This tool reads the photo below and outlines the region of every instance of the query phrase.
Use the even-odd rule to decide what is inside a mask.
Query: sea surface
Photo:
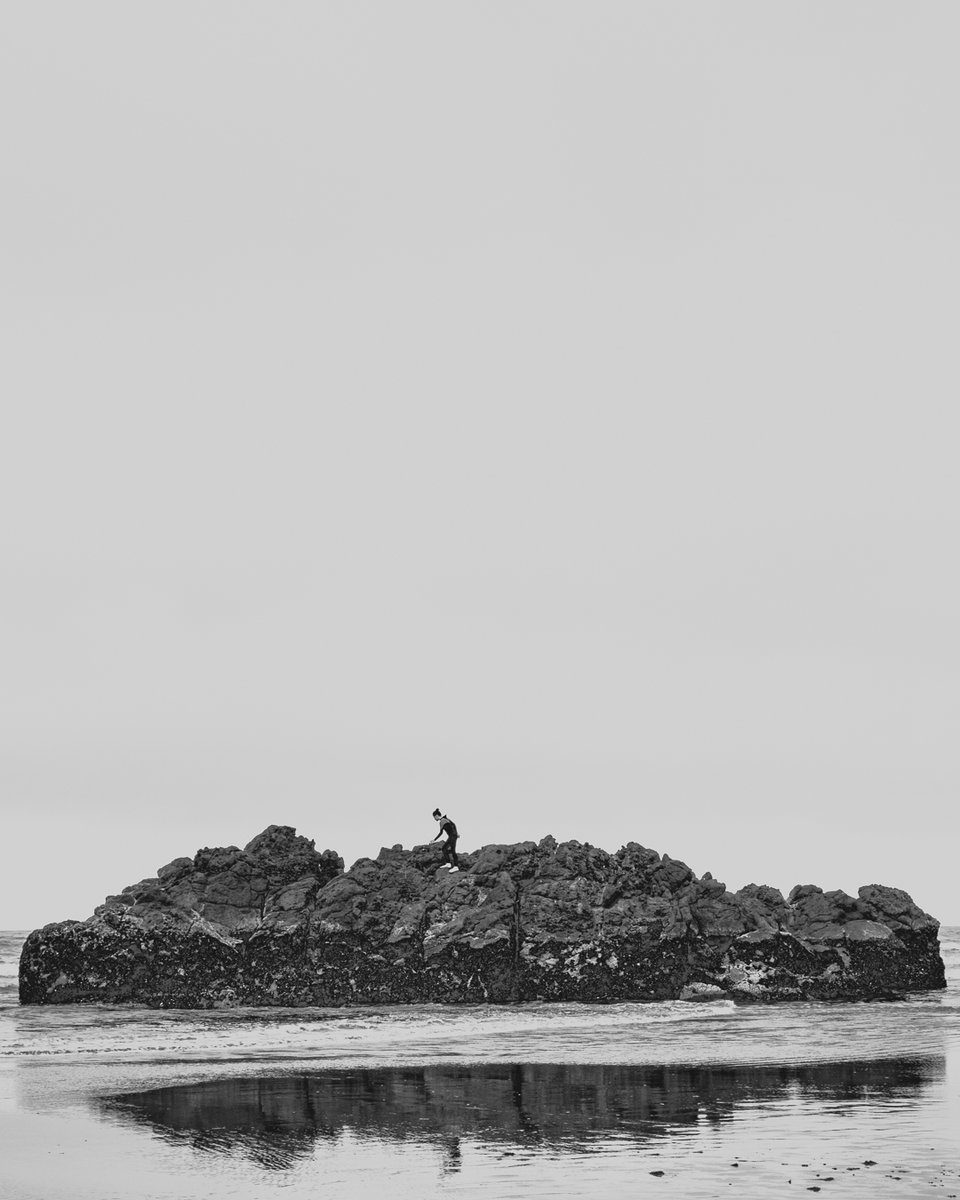
[[[423,1006],[344,1009],[251,1009],[187,1012],[104,1006],[19,1007],[16,967],[24,932],[0,932],[0,1196],[5,1200],[203,1198],[410,1197],[775,1197],[820,1192],[827,1197],[960,1197],[960,928],[940,930],[949,988],[887,1003],[800,1003],[744,1007],[725,1001],[601,1005]]]

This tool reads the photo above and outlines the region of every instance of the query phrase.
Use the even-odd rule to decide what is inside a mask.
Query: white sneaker
[[[450,869],[451,873],[459,871],[459,867],[457,866],[451,866]]]

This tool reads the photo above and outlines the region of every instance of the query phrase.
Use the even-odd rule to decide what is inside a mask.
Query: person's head
[[[442,816],[440,808],[436,808],[433,812],[433,816],[436,820],[440,820]]]

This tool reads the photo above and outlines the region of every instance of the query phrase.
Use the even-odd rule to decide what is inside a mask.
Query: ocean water
[[[22,933],[0,933],[0,1197],[21,1200],[204,1197],[367,1197],[373,1187],[386,1196],[766,1197],[818,1191],[833,1197],[960,1197],[960,928],[940,930],[949,988],[891,1003],[736,1006],[730,1002],[329,1009],[245,1009],[188,1013],[108,1006],[19,1007],[15,988]]]

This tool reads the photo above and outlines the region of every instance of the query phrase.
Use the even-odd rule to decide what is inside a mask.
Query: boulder
[[[21,1003],[126,1002],[162,1007],[506,1002],[540,1000],[593,1002],[723,998],[743,1002],[795,999],[848,1000],[884,998],[946,986],[936,922],[899,889],[870,884],[854,897],[808,884],[795,887],[786,899],[775,887],[751,884],[734,894],[708,872],[699,878],[685,863],[632,842],[614,854],[578,841],[489,845],[462,855],[459,873],[442,868],[440,846],[391,847],[344,870],[342,858],[285,826],[271,826],[244,847],[205,848],[160,867],[156,875],[107,898],[87,921],[48,925],[25,940],[20,963]]]

